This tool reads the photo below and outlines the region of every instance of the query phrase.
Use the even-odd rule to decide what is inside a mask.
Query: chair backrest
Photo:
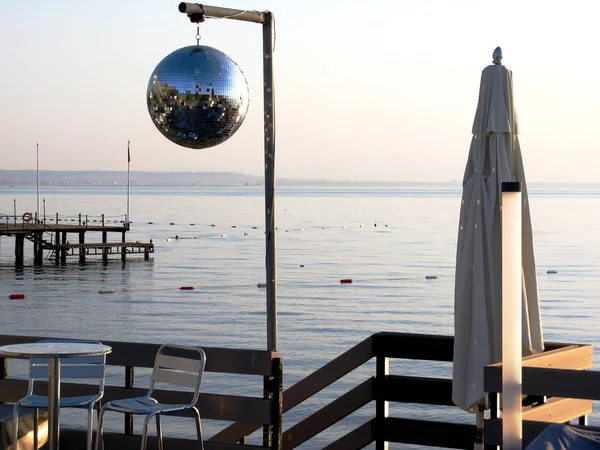
[[[155,398],[156,390],[161,389],[172,390],[176,387],[179,391],[181,387],[187,387],[190,391],[190,398],[185,407],[188,408],[195,405],[198,400],[202,378],[204,370],[206,358],[204,351],[198,347],[185,346],[169,344],[166,344],[161,346],[157,352],[151,377],[149,390],[146,396]]]
[[[98,356],[83,356],[77,357],[61,358],[60,370],[61,382],[68,381],[85,380],[87,384],[93,384],[98,386],[98,394],[103,395],[104,391],[105,373],[105,367],[106,355]],[[28,395],[34,393],[36,381],[47,381],[49,370],[48,359],[42,357],[30,358],[29,371],[29,390]],[[96,340],[72,339],[45,339],[38,342],[43,343],[49,343],[72,342],[82,343],[101,344],[101,342]]]

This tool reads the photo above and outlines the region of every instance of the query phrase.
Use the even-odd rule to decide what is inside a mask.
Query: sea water
[[[0,333],[161,343],[165,342],[218,347],[266,349],[265,289],[258,286],[265,282],[264,192],[262,187],[181,186],[177,187],[132,187],[129,201],[131,228],[126,241],[154,241],[155,253],[145,262],[142,255],[130,255],[124,266],[117,256],[105,266],[91,256],[86,266],[79,266],[77,258],[60,267],[45,259],[43,268],[33,266],[32,247],[26,247],[24,269],[14,269],[14,238],[0,239]],[[461,189],[459,184],[365,185],[283,186],[277,188],[276,208],[278,301],[278,346],[284,361],[284,389],[289,387],[377,331],[453,335],[454,268]],[[600,282],[600,187],[582,186],[529,186],[544,334],[546,341],[596,344]],[[79,214],[91,221],[119,224],[128,210],[125,187],[78,186],[74,187],[41,187],[39,213],[52,221],[57,214],[67,223],[79,220]],[[352,374],[284,416],[285,429],[375,373],[372,363]],[[0,188],[0,213],[11,215],[38,211],[36,187],[4,186]],[[410,417],[472,422],[473,417],[456,409],[391,404],[392,411]],[[320,448],[336,436],[374,417],[374,406],[365,407],[301,448]],[[393,374],[451,377],[451,363],[392,362]],[[205,390],[220,390],[228,380],[208,372],[203,383]],[[229,385],[233,393],[256,395],[261,382],[247,386]],[[203,422],[208,437],[224,424]],[[10,293],[26,293],[26,301],[8,300]],[[89,232],[85,241],[99,241],[101,237]],[[24,370],[17,362],[11,361],[11,370]],[[195,286],[192,291],[181,291],[180,286]],[[589,422],[600,420],[595,412]],[[120,241],[118,233],[108,239]],[[352,283],[340,283],[341,279],[352,279]]]

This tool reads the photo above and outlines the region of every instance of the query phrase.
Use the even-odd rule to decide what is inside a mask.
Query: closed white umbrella
[[[501,319],[502,315],[501,190],[502,182],[517,181],[522,183],[522,228],[523,324],[514,324],[515,332],[522,328],[523,356],[543,351],[543,342],[531,221],[525,176],[518,136],[518,123],[513,101],[512,72],[501,64],[502,53],[499,47],[494,51],[494,63],[482,71],[479,98],[472,133],[472,139],[464,177],[458,236],[455,283],[455,333],[453,371],[453,402],[465,411],[478,412],[477,403],[484,397],[483,370],[485,366],[501,361],[502,326]]]

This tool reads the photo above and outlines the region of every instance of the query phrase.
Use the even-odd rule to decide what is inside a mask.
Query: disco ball
[[[249,102],[249,91],[247,82],[239,66],[224,53],[209,46],[194,45],[179,49],[166,56],[155,68],[148,83],[146,95],[148,110],[154,124],[165,137],[176,144],[193,149],[203,149],[217,145],[225,141],[235,133],[241,125],[247,113]]]

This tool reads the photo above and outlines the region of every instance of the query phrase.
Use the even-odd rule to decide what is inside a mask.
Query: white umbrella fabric
[[[523,356],[542,352],[544,347],[538,296],[532,229],[525,177],[518,135],[518,124],[513,102],[512,72],[501,64],[502,53],[499,46],[494,53],[494,63],[482,71],[478,103],[472,131],[473,135],[464,177],[457,247],[455,286],[455,334],[453,368],[453,402],[465,411],[478,412],[477,403],[484,397],[483,380],[483,369],[487,365],[499,362],[502,356],[502,315],[501,190],[502,182],[517,181],[522,183],[522,297],[523,317],[522,330]],[[516,333],[520,324],[514,324]]]

